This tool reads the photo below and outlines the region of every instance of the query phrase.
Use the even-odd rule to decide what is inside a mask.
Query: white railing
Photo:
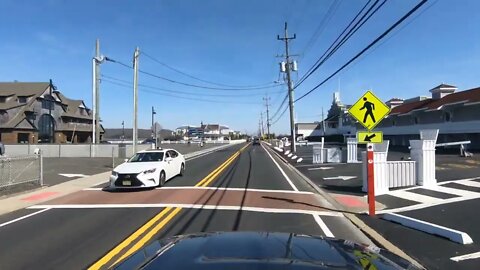
[[[386,161],[387,171],[387,175],[389,182],[389,188],[399,187],[412,186],[416,185],[416,174],[415,161]]]

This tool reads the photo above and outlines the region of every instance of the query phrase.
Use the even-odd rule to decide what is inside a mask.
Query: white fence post
[[[411,150],[411,156],[412,160],[416,161],[417,165],[417,184],[424,186],[436,186],[437,182],[435,172],[435,148],[436,142],[438,135],[439,129],[434,129],[432,130],[420,130],[420,136],[421,140],[410,140]]]
[[[385,140],[382,144],[374,144],[374,183],[375,187],[374,189],[375,195],[380,195],[388,193],[389,189],[388,169],[387,158],[389,145],[389,141]],[[366,169],[367,163],[366,152],[362,152],[362,167],[364,167],[362,172],[363,178],[363,182],[362,191],[366,193],[368,189],[367,182],[367,178]]]
[[[357,139],[355,138],[347,138],[347,163],[356,163],[358,162],[357,157]]]

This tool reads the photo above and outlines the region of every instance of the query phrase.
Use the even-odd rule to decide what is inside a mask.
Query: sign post
[[[373,144],[368,142],[367,147],[367,177],[368,193],[369,215],[371,216],[375,216],[375,202],[374,181],[374,159]]]
[[[390,111],[390,108],[370,91],[367,91],[348,111],[350,115],[358,121],[361,125],[365,127],[367,131],[361,131],[357,132],[357,139],[358,143],[367,144],[367,160],[366,164],[367,168],[367,184],[368,188],[367,192],[368,196],[369,212],[370,217],[375,215],[375,205],[374,176],[374,158],[373,143],[383,143],[383,132],[376,132],[372,131]]]

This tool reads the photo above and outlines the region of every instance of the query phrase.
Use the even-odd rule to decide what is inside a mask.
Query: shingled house
[[[8,144],[21,143],[87,143],[91,141],[92,125],[92,112],[86,106],[82,100],[73,100],[66,97],[59,91],[55,87],[51,82],[4,82],[0,84],[0,140],[4,143]],[[101,128],[101,135],[105,131]]]

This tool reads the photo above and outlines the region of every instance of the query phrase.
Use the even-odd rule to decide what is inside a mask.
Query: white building
[[[391,107],[391,112],[374,130],[384,132],[384,139],[390,140],[391,145],[398,145],[409,146],[409,139],[418,139],[420,129],[439,129],[438,142],[446,142],[471,140],[470,149],[480,149],[480,87],[458,92],[456,87],[452,85],[440,84],[429,91],[432,95],[412,98],[405,100],[398,98],[391,99],[385,103]],[[313,136],[352,136],[359,130],[363,129],[347,112],[349,106],[342,104],[338,94],[334,94],[334,98],[325,123],[325,133],[322,125],[314,123],[308,124],[302,123],[298,125],[297,134],[304,134],[304,137]]]

